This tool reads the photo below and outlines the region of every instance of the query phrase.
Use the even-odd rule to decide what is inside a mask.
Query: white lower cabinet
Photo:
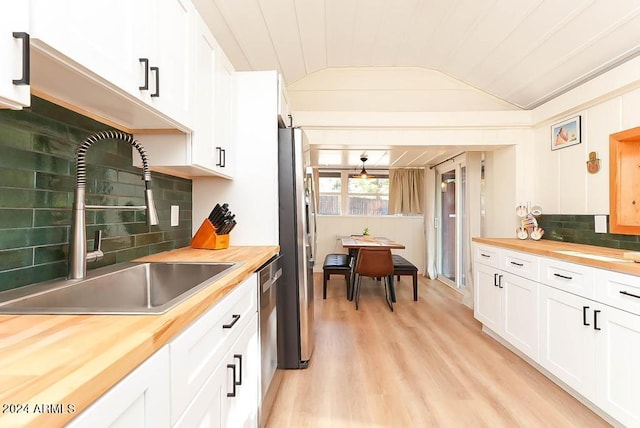
[[[245,280],[213,307],[204,313],[168,344],[164,346],[73,420],[69,426],[74,428],[97,427],[113,428],[212,427],[258,427],[260,363],[258,339],[257,278],[255,272]]]
[[[169,351],[167,345],[159,350],[74,419],[67,426],[73,428],[98,428],[102,427],[117,428],[129,428],[133,427],[146,428],[161,428],[170,426],[169,397]]]
[[[619,423],[628,427],[640,427],[640,372],[637,368],[640,357],[640,277],[550,258],[528,255],[529,259],[520,260],[513,252],[496,247],[476,245],[474,269],[475,289],[475,301],[474,316],[487,328],[536,361],[547,371]],[[539,259],[540,283],[506,272],[502,269],[535,272],[535,264],[528,264],[532,257]],[[503,261],[498,269],[496,261],[498,257]]]
[[[255,427],[257,426],[258,393],[258,377],[257,366],[259,362],[257,340],[257,314],[255,314],[238,339],[209,377],[204,385],[174,426],[180,428]]]
[[[540,289],[540,364],[546,369],[568,385],[585,396],[592,395],[594,388],[595,360],[595,339],[593,327],[593,320],[594,302],[579,296],[550,287],[542,285]]]
[[[171,422],[173,426],[188,427],[239,426],[253,426],[250,421],[257,421],[259,373],[257,302],[257,275],[253,274],[215,306],[196,320],[169,344],[171,360]],[[225,420],[234,421],[228,425]]]
[[[508,341],[522,352],[534,360],[538,359],[538,284],[531,280],[483,264],[475,263],[475,282],[476,286],[475,295],[474,316],[488,328]]]
[[[640,371],[638,365],[640,358],[640,316],[617,309],[604,306],[599,314],[596,336],[596,368],[595,373],[596,397],[595,401],[598,406],[628,427],[640,427]]]

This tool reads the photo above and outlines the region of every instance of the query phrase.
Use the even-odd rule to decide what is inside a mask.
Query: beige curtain
[[[424,187],[424,169],[391,169],[389,172],[389,214],[423,214],[422,194]]]

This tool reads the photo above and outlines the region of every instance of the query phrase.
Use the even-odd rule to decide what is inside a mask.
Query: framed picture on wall
[[[581,116],[577,116],[551,126],[551,150],[556,150],[562,148],[567,147],[581,143]]]

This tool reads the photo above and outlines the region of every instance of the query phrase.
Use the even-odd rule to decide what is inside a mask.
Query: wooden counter
[[[623,258],[623,253],[631,251],[597,246],[570,243],[547,240],[522,240],[514,238],[473,238],[472,240],[479,243],[496,246],[517,251],[526,252],[546,257],[549,257],[599,268],[640,276],[640,264]],[[600,260],[588,257],[591,256],[617,259],[616,261]],[[576,252],[573,254],[567,254],[567,252]]]
[[[60,427],[77,415],[209,308],[214,305],[260,266],[280,250],[277,246],[258,247],[233,247],[223,250],[201,250],[185,248],[145,257],[137,261],[220,262],[243,262],[244,264],[197,293],[166,313],[159,315],[0,315],[0,427]],[[28,406],[28,410],[16,408],[9,405]]]

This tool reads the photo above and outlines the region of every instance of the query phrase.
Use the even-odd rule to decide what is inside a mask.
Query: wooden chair
[[[359,301],[362,276],[377,278],[383,278],[385,285],[385,297],[389,308],[393,311],[392,297],[393,293],[391,289],[392,285],[392,281],[390,277],[394,274],[394,268],[391,250],[387,248],[361,248],[358,254],[355,269],[356,278],[355,285],[355,305],[357,310],[359,306]]]

